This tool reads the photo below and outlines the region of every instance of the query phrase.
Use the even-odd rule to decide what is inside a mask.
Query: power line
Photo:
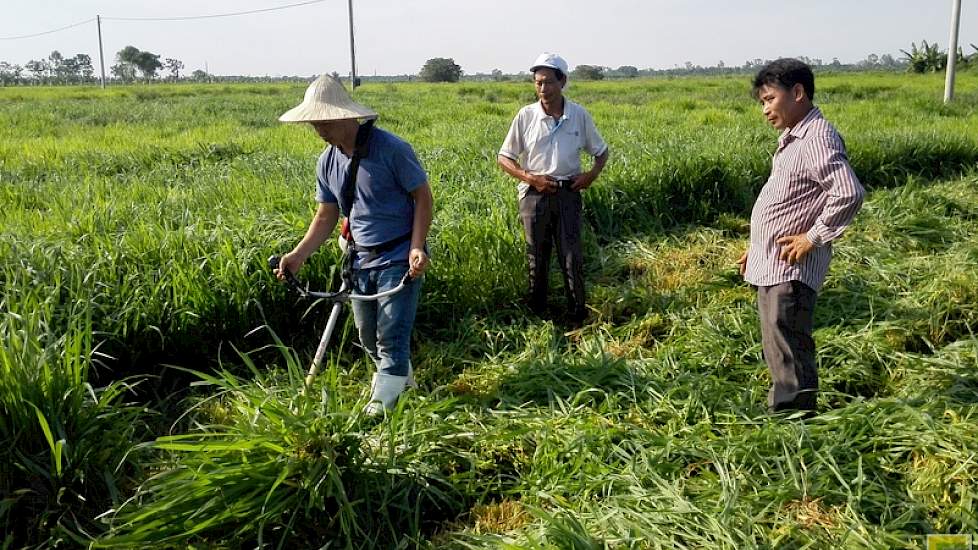
[[[239,16],[244,15],[282,10],[325,2],[329,0],[308,0],[306,1],[273,7],[242,11],[214,14],[187,16],[157,17],[115,17],[107,16],[101,17],[102,20],[115,21],[145,22],[158,21],[181,21]],[[37,33],[5,37],[0,37],[0,40],[14,40],[32,38],[58,32],[96,21],[96,18],[90,18],[85,20],[62,27]]]
[[[14,40],[30,38],[41,36],[58,32],[95,21],[94,17],[89,19],[72,24],[62,27],[42,32],[24,35],[5,37],[0,37],[0,40]]]
[[[154,17],[108,17],[98,16],[66,26],[37,33],[16,36],[0,37],[0,41],[24,39],[55,33],[95,21],[97,25],[99,45],[100,64],[102,73],[102,86],[105,86],[104,69],[104,62],[102,54],[101,20],[132,22],[153,22],[182,21],[208,19],[237,16],[277,11],[326,2],[330,0],[305,0],[305,1],[267,8],[212,14],[188,16]],[[354,25],[352,17],[352,0],[348,0],[350,15],[351,67],[351,74],[354,89],[356,85],[355,55],[353,39]]]
[[[308,1],[268,8],[226,13],[190,16],[158,17],[102,17],[103,20],[120,21],[180,21],[226,17],[237,16],[258,13],[274,11],[325,2],[329,0],[308,0]]]

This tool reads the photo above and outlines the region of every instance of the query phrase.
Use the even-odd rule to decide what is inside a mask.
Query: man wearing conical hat
[[[563,273],[571,326],[580,326],[587,316],[583,270],[583,255],[581,239],[582,211],[582,194],[600,174],[609,156],[609,151],[590,115],[584,108],[562,96],[567,82],[567,63],[561,56],[551,53],[542,53],[531,66],[538,102],[523,107],[516,116],[498,153],[498,163],[505,172],[519,180],[519,211],[524,227],[528,264],[529,295],[528,304],[532,311],[542,315],[546,311],[551,250],[556,243],[558,260]],[[590,170],[582,171],[580,156],[582,151],[593,157],[594,161]]]
[[[318,208],[305,235],[292,251],[282,257],[277,275],[283,280],[285,270],[295,273],[315,250],[329,238],[342,213],[346,214],[354,248],[354,282],[362,294],[373,294],[395,288],[407,272],[413,279],[408,288],[389,297],[368,302],[352,301],[353,313],[361,344],[377,367],[366,412],[374,416],[394,406],[406,386],[414,384],[410,356],[410,342],[421,285],[421,276],[430,264],[425,245],[432,218],[433,199],[426,175],[410,145],[391,133],[373,126],[378,113],[352,100],[340,82],[332,76],[322,75],[308,87],[302,103],[281,115],[280,122],[308,122],[328,145],[319,158],[316,170],[316,197]]]

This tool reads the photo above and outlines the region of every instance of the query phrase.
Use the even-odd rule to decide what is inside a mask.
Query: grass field
[[[813,420],[765,414],[767,384],[752,293],[733,264],[746,245],[750,205],[767,176],[776,136],[760,115],[745,78],[687,78],[573,84],[567,96],[587,106],[613,152],[607,169],[585,198],[585,247],[591,321],[574,333],[528,314],[519,304],[526,278],[514,183],[495,166],[495,154],[518,107],[533,100],[531,84],[369,84],[356,97],[381,113],[379,124],[411,141],[430,176],[436,202],[431,269],[425,283],[414,347],[420,390],[409,393],[391,419],[371,424],[358,415],[371,369],[355,347],[347,323],[312,394],[300,395],[301,377],[325,322],[324,306],[296,301],[269,273],[264,261],[299,240],[315,207],[313,165],[323,145],[309,128],[277,124],[277,116],[302,98],[303,85],[166,85],[111,88],[0,88],[0,505],[1,547],[309,548],[329,547],[570,548],[924,548],[926,533],[978,533],[978,108],[978,73],[961,74],[956,104],[942,106],[940,76],[881,74],[820,75],[815,100],[845,138],[854,168],[871,193],[855,224],[840,243],[815,315],[822,393]],[[338,252],[331,245],[313,257],[301,275],[323,288],[333,279]]]

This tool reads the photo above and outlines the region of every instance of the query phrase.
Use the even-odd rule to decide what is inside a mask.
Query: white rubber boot
[[[406,387],[411,388],[417,388],[418,386],[417,382],[415,378],[413,369],[413,365],[409,361],[408,375],[407,373]]]
[[[397,376],[380,373],[375,373],[371,385],[371,395],[369,403],[365,407],[364,412],[369,416],[377,416],[381,414],[386,410],[392,409],[396,404],[398,398],[405,388],[408,380],[408,376]]]

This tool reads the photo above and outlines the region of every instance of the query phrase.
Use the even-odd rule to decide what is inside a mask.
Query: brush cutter
[[[289,288],[303,298],[311,298],[322,299],[332,303],[330,314],[327,323],[311,365],[305,379],[305,388],[310,387],[320,368],[328,344],[339,317],[343,304],[352,300],[365,301],[373,301],[394,295],[407,288],[413,278],[407,273],[396,287],[376,294],[366,295],[356,292],[352,281],[352,277],[348,270],[344,269],[343,281],[338,292],[325,292],[309,290],[308,284],[304,285],[289,271],[285,270],[285,282]],[[268,265],[273,271],[278,269],[280,262],[280,256],[271,256],[268,261]]]

